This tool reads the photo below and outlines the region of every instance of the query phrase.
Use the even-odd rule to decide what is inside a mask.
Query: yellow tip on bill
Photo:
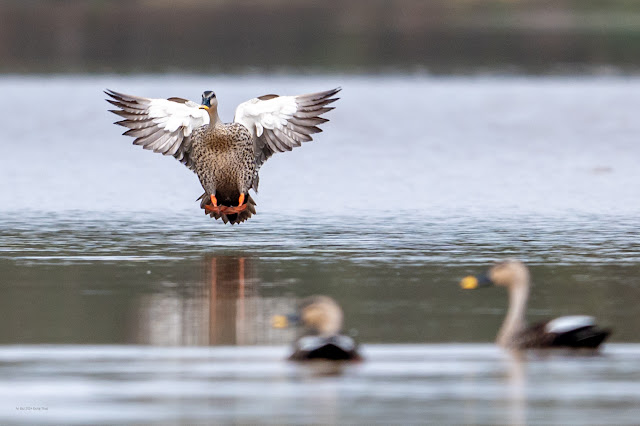
[[[286,316],[282,315],[274,315],[271,320],[271,324],[273,328],[286,328],[288,325],[288,321]]]
[[[200,104],[199,109],[203,109],[208,110],[209,108],[209,107],[205,105],[201,105]]]
[[[478,281],[476,277],[472,276],[467,276],[461,280],[460,285],[463,289],[476,289],[478,286]]]

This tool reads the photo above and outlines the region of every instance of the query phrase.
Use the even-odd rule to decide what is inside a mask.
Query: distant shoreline
[[[261,73],[265,72],[326,73],[372,73],[485,74],[640,74],[640,2],[573,2],[562,0],[552,2],[456,1],[439,0],[424,2],[409,0],[381,1],[354,0],[345,2],[338,0],[284,2],[279,0],[257,0],[246,2],[187,0],[169,2],[82,0],[52,1],[40,0],[24,1],[11,0],[0,3],[0,73]]]

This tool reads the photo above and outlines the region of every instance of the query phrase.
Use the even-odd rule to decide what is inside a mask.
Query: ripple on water
[[[66,262],[168,260],[200,257],[203,252],[214,253],[240,251],[276,258],[285,256],[291,259],[347,258],[354,262],[390,262],[396,264],[445,263],[485,263],[501,257],[518,257],[530,263],[637,263],[640,259],[640,245],[630,229],[637,229],[640,219],[614,217],[608,218],[587,216],[567,218],[547,217],[507,217],[432,217],[391,220],[373,216],[362,223],[326,221],[319,218],[270,216],[265,214],[255,218],[252,223],[231,227],[211,222],[208,218],[197,217],[118,214],[96,216],[89,213],[70,215],[52,215],[46,218],[19,217],[4,212],[0,217],[1,258],[20,261]]]

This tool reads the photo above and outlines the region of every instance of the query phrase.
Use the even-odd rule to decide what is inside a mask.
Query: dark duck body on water
[[[220,120],[217,109],[218,103],[214,91],[204,91],[201,105],[183,98],[152,99],[123,94],[109,90],[104,92],[113,99],[106,100],[120,109],[110,111],[125,119],[115,123],[130,129],[123,134],[137,138],[133,142],[155,152],[173,156],[196,173],[205,192],[199,199],[201,207],[210,216],[233,224],[243,222],[256,213],[255,202],[249,194],[250,188],[257,192],[259,179],[258,172],[263,163],[274,153],[288,151],[312,139],[311,134],[321,132],[319,125],[329,120],[320,116],[334,108],[327,106],[339,99],[334,97],[341,89],[337,88],[329,91],[295,96],[268,95],[255,98],[238,105],[233,123],[224,123]]]
[[[322,360],[337,361],[344,361],[349,360],[356,361],[362,359],[358,351],[358,345],[351,337],[341,334],[343,315],[342,310],[335,300],[326,296],[311,296],[301,301],[295,314],[273,316],[273,326],[277,328],[283,328],[291,324],[300,324],[303,329],[302,335],[293,343],[293,352],[288,359],[294,361]]]
[[[530,284],[530,277],[528,269],[522,262],[514,260],[506,260],[495,265],[482,275],[465,277],[460,283],[462,289],[474,289],[482,287],[495,286],[506,287],[509,293],[509,307],[504,321],[498,334],[496,341],[500,346],[510,349],[558,348],[576,348],[597,349],[612,331],[596,326],[594,317],[581,315],[559,317],[551,320],[527,326],[525,320],[525,315]]]

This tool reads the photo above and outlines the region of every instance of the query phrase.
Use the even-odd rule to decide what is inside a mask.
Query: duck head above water
[[[324,296],[313,296],[302,301],[299,308],[302,325],[310,332],[321,336],[329,336],[338,334],[342,328],[343,318],[343,312],[339,305],[331,298]]]
[[[220,120],[217,112],[218,102],[215,92],[211,91],[212,90],[208,90],[203,92],[202,97],[202,102],[200,108],[207,110],[210,118],[210,123],[215,123]]]
[[[491,267],[486,273],[474,276],[467,276],[459,283],[463,289],[473,289],[492,286],[496,286],[505,287],[509,289],[516,287],[521,287],[528,288],[530,280],[528,268],[521,261],[509,259],[500,262]]]
[[[500,329],[496,340],[499,345],[505,347],[513,346],[513,342],[516,336],[523,331],[526,325],[524,316],[525,314],[529,290],[529,283],[530,279],[528,269],[521,261],[509,259],[497,263],[490,268],[486,274],[465,277],[460,283],[462,289],[473,289],[491,286],[498,286],[507,288],[509,295],[509,307],[504,321]]]
[[[272,322],[274,327],[279,328],[284,328],[290,325],[302,325],[305,330],[305,334],[323,336],[331,336],[336,335],[341,331],[343,320],[343,313],[341,308],[332,298],[325,296],[311,296],[302,300],[298,305],[297,314],[281,315],[274,316]]]
[[[487,273],[488,278],[494,285],[509,288],[516,286],[521,287],[529,287],[530,275],[528,269],[521,261],[509,259],[498,263],[489,269]]]
[[[216,93],[210,90],[208,90],[202,93],[202,106],[206,109],[208,109],[212,107],[217,108],[217,99],[215,94]]]

